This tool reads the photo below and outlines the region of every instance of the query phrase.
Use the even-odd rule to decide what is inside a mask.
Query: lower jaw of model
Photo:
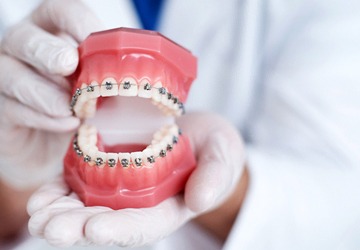
[[[114,78],[105,76],[102,80],[83,83],[75,92],[72,99],[71,107],[75,115],[84,121],[75,135],[64,160],[64,172],[65,180],[87,206],[106,206],[114,209],[148,207],[153,206],[167,198],[180,192],[183,188],[196,163],[191,148],[189,140],[175,123],[175,117],[184,114],[184,107],[174,93],[170,93],[160,82],[152,83],[150,79],[142,78],[140,81],[130,77],[118,76],[119,82]]]

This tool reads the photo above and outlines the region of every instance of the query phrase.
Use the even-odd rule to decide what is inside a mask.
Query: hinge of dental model
[[[109,167],[115,167],[117,161],[113,158],[107,159],[107,161],[100,157],[95,158],[97,159],[93,159],[88,155],[84,155],[83,151],[80,148],[78,144],[78,134],[75,134],[73,141],[73,148],[75,152],[79,157],[83,157],[83,161],[88,163],[92,162],[97,166],[103,166],[106,162]],[[151,155],[146,157],[146,161],[151,164],[155,162],[157,158],[161,158],[166,157],[167,153],[173,150],[173,149],[178,142],[179,138],[182,134],[181,128],[180,130],[179,128],[177,134],[173,135],[171,143],[167,143],[166,148],[161,149],[158,154]],[[135,168],[139,168],[145,166],[145,163],[144,163],[142,158],[128,159],[122,158],[121,160],[119,157],[119,162],[122,167],[125,168],[131,167]]]
[[[74,108],[77,102],[79,97],[84,91],[89,92],[94,92],[95,88],[104,87],[105,87],[105,89],[111,91],[114,86],[118,87],[119,86],[126,90],[130,89],[130,88],[135,86],[135,87],[139,86],[137,84],[133,84],[128,81],[124,81],[124,82],[117,84],[119,83],[105,82],[104,84],[94,85],[96,86],[88,85],[87,87],[83,88],[77,88],[71,99],[70,105],[70,109],[74,114]],[[182,111],[179,113],[183,114],[185,113],[185,109],[183,103],[179,101],[179,99],[171,93],[164,87],[156,87],[152,86],[148,83],[147,83],[143,86],[142,86],[144,90],[149,91],[153,89],[157,89],[158,90],[160,95],[165,96],[166,96],[168,100],[173,102],[173,104],[177,105],[179,110]]]

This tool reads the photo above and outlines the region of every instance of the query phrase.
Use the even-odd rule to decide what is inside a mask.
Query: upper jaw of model
[[[114,208],[152,206],[165,198],[178,192],[195,164],[188,140],[174,122],[174,117],[184,114],[184,105],[192,82],[196,76],[196,59],[190,52],[156,32],[121,28],[92,34],[79,47],[80,60],[78,70],[70,77],[74,84],[70,107],[74,114],[85,122],[80,127],[65,158],[65,178],[70,186],[75,190],[87,205],[106,205]],[[140,170],[144,168],[151,170],[145,176]],[[111,202],[100,196],[107,197],[117,200]],[[103,171],[94,175],[93,168]],[[105,194],[103,189],[115,187]],[[113,115],[118,118],[115,122],[111,120]],[[110,173],[107,169],[115,169]],[[139,181],[146,178],[146,182]],[[100,129],[101,135],[96,132]]]

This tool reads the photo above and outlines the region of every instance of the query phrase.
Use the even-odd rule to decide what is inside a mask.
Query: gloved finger
[[[77,48],[64,41],[64,40],[46,32],[30,22],[25,21],[10,28],[5,34],[2,41],[2,50],[8,54],[13,56],[27,63],[42,72],[53,74],[59,74],[65,76],[69,75],[74,72],[77,66],[79,58]]]
[[[107,207],[102,207],[86,207],[77,209],[73,209],[56,215],[50,219],[45,227],[44,232],[44,237],[51,245],[59,247],[68,247],[74,245],[88,245],[92,242],[85,238],[84,231],[84,227],[87,221],[92,217],[104,212],[110,211],[111,209]],[[110,227],[113,225],[109,225]]]
[[[241,174],[244,167],[244,150],[242,141],[237,132],[227,121],[218,116],[209,114],[205,115],[198,113],[188,115],[179,121],[179,125],[190,138],[197,158],[197,167],[190,176],[185,188],[185,202],[190,209],[196,212],[201,212],[215,207],[225,200],[234,188]]]
[[[0,122],[1,126],[9,125],[11,126],[15,125],[37,129],[50,131],[55,132],[67,132],[73,130],[78,127],[80,122],[78,118],[70,116],[68,117],[54,118],[38,112],[20,103],[13,99],[7,97],[0,94],[0,107],[2,107],[0,110]]]
[[[193,214],[185,205],[182,196],[178,195],[170,198],[166,200],[154,207],[141,209],[127,209],[105,212],[90,218],[85,226],[85,234],[88,239],[98,245],[116,245],[126,247],[136,247],[151,243],[161,239],[168,235],[179,227],[193,216]]]
[[[58,176],[58,177],[50,182],[45,184],[32,195],[29,200],[27,206],[27,211],[30,216],[32,215],[39,210],[47,206],[56,200],[70,193],[70,189],[66,184],[63,179],[63,176]]]
[[[40,237],[44,237],[44,231],[48,223],[54,216],[68,211],[74,209],[79,208],[83,208],[84,204],[77,198],[76,194],[72,193],[71,195],[67,196],[63,196],[53,202],[47,206],[39,210],[32,215],[29,220],[28,224],[28,228],[31,235]]]
[[[43,2],[32,14],[32,18],[33,22],[45,30],[52,33],[56,32],[61,31],[68,33],[72,36],[79,42],[85,39],[91,32],[98,31],[102,29],[102,25],[100,21],[96,16],[82,1],[76,0],[55,0],[49,1],[49,0]]]
[[[69,107],[70,99],[69,93],[58,87],[53,83],[44,78],[25,65],[15,59],[5,55],[1,55],[0,58],[0,68],[2,69],[0,72],[0,93],[3,93],[7,96],[17,100],[27,106],[30,107],[38,112],[54,117],[64,117],[72,115]]]

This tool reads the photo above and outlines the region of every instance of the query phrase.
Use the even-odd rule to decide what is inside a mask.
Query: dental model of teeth
[[[87,206],[107,206],[114,209],[147,207],[154,206],[165,199],[182,191],[188,178],[197,164],[192,151],[189,139],[175,123],[175,118],[185,113],[184,105],[191,85],[196,76],[196,58],[187,50],[156,32],[134,29],[120,28],[111,30],[93,33],[79,46],[79,64],[75,73],[69,78],[73,85],[73,92],[70,104],[70,108],[75,116],[81,119],[82,123],[70,144],[64,159],[64,178],[69,186]],[[116,117],[115,121],[109,118]],[[151,103],[157,107],[152,107]]]

